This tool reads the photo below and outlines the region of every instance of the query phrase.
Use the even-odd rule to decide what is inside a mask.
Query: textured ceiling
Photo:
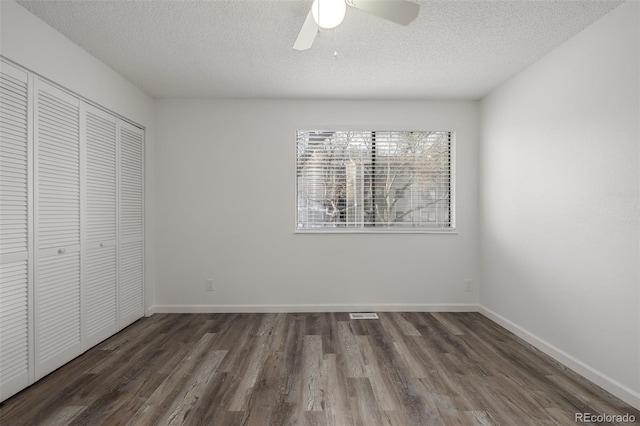
[[[489,1],[431,0],[418,1],[422,8],[417,19],[406,28],[349,7],[343,24],[335,30],[320,33],[310,51],[296,51],[291,47],[310,8],[310,1],[237,0],[189,1],[66,1],[48,0],[44,1],[18,1],[21,5],[154,97],[295,98],[350,99],[477,99],[564,42],[622,2],[618,1],[571,0],[567,1],[530,0]]]

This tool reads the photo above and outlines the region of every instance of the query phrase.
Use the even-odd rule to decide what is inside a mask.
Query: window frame
[[[356,126],[347,128],[339,126],[298,126],[294,133],[294,180],[294,234],[457,234],[457,205],[456,168],[457,158],[456,154],[457,142],[457,134],[455,130],[409,130],[404,128],[391,130],[379,128],[375,126]],[[450,226],[446,228],[426,228],[370,227],[324,227],[298,228],[298,178],[297,174],[298,162],[298,132],[446,132],[450,134],[450,146],[449,150],[450,160],[450,196],[449,200],[450,218]]]

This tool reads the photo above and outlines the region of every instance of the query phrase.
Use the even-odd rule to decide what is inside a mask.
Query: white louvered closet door
[[[30,320],[29,313],[31,276],[30,269],[31,258],[28,245],[30,238],[30,214],[29,209],[30,183],[29,174],[30,138],[28,122],[29,113],[28,92],[28,73],[0,61],[0,402],[28,385],[30,378]]]
[[[35,232],[35,369],[37,380],[81,353],[81,311],[80,244],[80,147],[79,100],[72,96],[36,78],[35,82],[35,126],[34,130]]]
[[[85,340],[83,345],[85,349],[95,345],[118,331],[117,301],[117,118],[88,104],[83,103],[81,116],[85,158],[84,165],[84,178],[86,183],[83,187],[84,194],[83,201],[84,208],[83,245],[82,256],[84,263],[84,283],[83,324]]]
[[[125,327],[144,315],[144,199],[144,131],[121,120],[119,130],[119,257],[119,290],[120,328]]]

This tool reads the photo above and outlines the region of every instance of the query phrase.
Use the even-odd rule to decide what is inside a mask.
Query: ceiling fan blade
[[[318,31],[318,27],[313,18],[311,10],[309,11],[296,40],[293,46],[293,48],[300,51],[307,50],[312,47],[315,38]]]
[[[353,7],[364,11],[373,15],[399,24],[406,25],[410,23],[417,17],[420,7],[418,4],[404,0],[346,0],[347,4]]]

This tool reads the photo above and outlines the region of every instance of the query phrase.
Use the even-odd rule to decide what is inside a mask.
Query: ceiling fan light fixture
[[[320,28],[325,29],[331,29],[336,27],[341,24],[344,19],[346,11],[346,4],[344,0],[314,0],[312,6],[312,10],[313,19]]]

